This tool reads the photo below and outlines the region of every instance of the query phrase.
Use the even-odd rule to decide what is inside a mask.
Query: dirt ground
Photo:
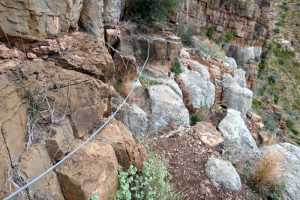
[[[185,200],[203,200],[201,199],[210,200],[254,200],[263,199],[256,193],[254,192],[244,184],[240,192],[233,192],[224,188],[215,188],[210,182],[205,172],[205,165],[207,158],[214,155],[218,156],[218,151],[204,147],[201,143],[200,139],[196,137],[198,136],[191,130],[169,136],[163,135],[153,137],[144,141],[145,146],[152,152],[164,154],[167,162],[168,171],[173,177],[173,183],[175,192]]]

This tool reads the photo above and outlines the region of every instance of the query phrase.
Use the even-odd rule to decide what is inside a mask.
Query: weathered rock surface
[[[104,35],[104,28],[103,19],[104,7],[103,0],[84,0],[82,6],[82,8],[80,16],[80,21],[83,27],[89,32],[103,39]]]
[[[125,0],[104,0],[104,22],[107,23],[118,23],[123,13],[123,11],[125,4]]]
[[[227,113],[226,116],[221,122],[218,126],[219,131],[221,132],[224,138],[224,142],[222,144],[225,150],[227,151],[228,159],[234,162],[240,161],[242,160],[251,158],[256,153],[258,149],[255,142],[244,121],[241,116],[241,112],[231,109],[227,109]]]
[[[227,55],[228,56],[232,57],[236,60],[237,64],[243,66],[252,60],[259,60],[262,53],[262,47],[258,46],[244,46],[229,44],[228,44],[223,47]]]
[[[282,155],[282,161],[281,161],[283,169],[282,173],[282,177],[281,177],[285,184],[285,187],[283,191],[283,199],[290,200],[295,200],[299,198],[300,194],[300,167],[299,169],[300,163],[300,148],[291,144],[287,143],[283,143],[281,144],[277,144],[269,146],[262,148],[262,154],[278,154],[278,153]]]
[[[149,121],[149,132],[154,133],[160,129],[167,126],[172,123],[176,124],[178,126],[185,126],[189,125],[189,113],[179,95],[176,94],[170,87],[162,85],[155,85],[148,87],[149,96],[151,100],[151,113]]]
[[[31,146],[28,150],[22,157],[18,168],[21,175],[24,180],[28,182],[35,178],[52,166],[51,160],[46,149],[42,145],[36,144]],[[42,179],[39,183],[34,185],[29,188],[29,194],[32,199],[39,198],[45,198],[63,200],[64,198],[61,191],[60,186],[58,182],[56,174],[52,171],[49,175]]]
[[[11,162],[15,164],[17,164],[20,156],[22,154],[26,147],[27,142],[26,139],[27,122],[28,114],[26,105],[22,105],[24,106],[20,106],[19,110],[13,115],[11,119],[3,123],[2,128],[2,133],[6,143],[8,150],[10,154]]]
[[[177,80],[181,85],[180,86],[184,94],[185,98],[188,98],[191,105],[194,109],[203,107],[210,108],[214,104],[215,98],[215,88],[214,84],[210,82],[210,74],[207,67],[203,65],[196,61],[188,59],[180,59],[180,62],[182,65],[183,72],[178,75]]]
[[[46,142],[46,147],[48,151],[50,158],[55,160],[59,160],[65,155],[72,150],[74,139],[73,131],[69,121],[68,119],[64,119],[63,121],[58,124],[51,124],[49,127],[53,135],[52,137],[47,139]]]
[[[122,110],[121,116],[119,117],[120,119],[129,129],[135,136],[145,136],[147,132],[148,126],[148,117],[146,112],[137,105],[136,104],[133,104],[129,105],[125,105],[123,109]]]
[[[233,71],[234,75],[233,77],[236,82],[242,87],[245,88],[247,86],[246,77],[246,72],[242,69],[237,69]]]
[[[55,107],[54,118],[60,119],[67,110],[67,112],[75,136],[80,137],[86,134],[96,126],[98,125],[100,121],[106,113],[110,111],[109,98],[110,93],[108,86],[99,81],[81,73],[70,70],[63,69],[56,66],[51,62],[38,62],[36,63],[32,63],[24,64],[21,71],[22,75],[33,81],[28,81],[24,82],[27,88],[46,89],[44,88],[40,88],[37,84],[39,81],[41,85],[46,85],[48,99],[51,106],[55,101]],[[34,76],[39,73],[38,77]]]
[[[110,144],[114,149],[120,164],[124,169],[128,169],[131,164],[135,166],[140,169],[142,168],[143,160],[141,151],[132,136],[128,129],[119,121],[114,120],[102,130],[101,134],[96,137],[96,140],[103,144]]]
[[[206,172],[206,173],[210,179],[213,185],[217,187],[222,186],[234,191],[238,191],[242,188],[241,180],[239,175],[236,171],[234,167],[230,162],[216,158],[209,158],[205,166]]]
[[[198,62],[194,60],[186,59],[180,59],[181,64],[187,68],[187,69],[192,70],[198,72],[203,80],[209,80],[210,78],[210,74],[208,70],[208,67],[203,65]]]
[[[115,194],[118,189],[118,181],[117,177],[118,173],[118,162],[114,150],[112,146],[107,144],[103,145],[95,142],[91,142],[72,157],[56,170],[63,194],[66,199],[79,200],[86,199],[84,200],[89,200],[92,195],[97,194],[100,199],[113,199]]]
[[[8,191],[5,191],[6,184],[8,176],[9,176],[8,173],[10,166],[9,160],[9,156],[7,151],[7,147],[4,141],[0,129],[0,197],[1,199],[5,196]]]
[[[224,74],[223,77],[222,84],[223,88],[222,99],[222,104],[229,108],[237,110],[241,112],[243,116],[243,118],[250,109],[251,109],[252,103],[253,94],[251,90],[247,89],[246,87],[242,87],[241,85],[245,85],[245,81],[240,75],[236,74],[235,78],[228,74]]]
[[[179,58],[184,59],[190,59],[190,54],[186,51],[182,49],[180,52]]]
[[[213,84],[199,73],[197,72],[199,71],[193,71],[189,70],[185,67],[184,70],[177,78],[181,80],[189,95],[192,105],[195,109],[205,107],[205,108],[209,108],[214,104],[215,98],[215,88]]]
[[[193,125],[193,130],[194,130],[196,135],[200,137],[201,142],[206,146],[211,147],[215,146],[223,142],[223,137],[219,131],[217,131],[215,127],[211,123],[207,122],[198,122],[194,127]]]
[[[72,34],[63,37],[58,40],[59,44],[65,44],[64,47],[67,51],[62,51],[56,59],[57,64],[64,68],[73,70],[93,76],[98,79],[102,80],[103,82],[107,82],[111,80],[114,76],[115,71],[113,61],[111,56],[105,46],[104,42],[91,35],[84,33],[76,32]]]
[[[67,0],[63,0],[58,2],[53,0],[44,0],[32,2],[33,1],[19,1],[3,0],[0,5],[0,35],[4,35],[4,31],[8,36],[13,36],[27,38],[40,38],[56,36],[62,32],[67,32],[70,27],[74,28],[78,28],[78,22],[82,5],[82,0],[71,1]]]
[[[154,60],[163,60],[167,59],[173,62],[179,56],[181,49],[181,44],[180,39],[175,36],[163,37],[158,35],[150,36],[152,37],[146,36],[131,35],[134,41],[134,49],[136,53],[137,58],[143,60],[145,60],[147,56],[148,52],[148,42],[146,41],[149,41],[150,47],[150,55],[149,59],[153,61]]]
[[[224,60],[225,64],[227,64],[229,69],[233,70],[237,69],[237,64],[234,58],[230,57],[226,57]]]
[[[182,8],[180,14],[180,16],[186,23],[194,25],[197,28],[205,26],[210,26],[215,27],[217,31],[222,32],[232,29],[236,29],[238,37],[250,39],[254,39],[254,36],[265,37],[267,32],[267,24],[268,12],[267,12],[270,8],[270,3],[266,1],[257,1],[253,0],[249,1],[239,0],[217,1],[195,0],[188,0],[183,2]]]

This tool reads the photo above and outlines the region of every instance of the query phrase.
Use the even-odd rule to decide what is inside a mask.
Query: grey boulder
[[[227,66],[229,69],[233,70],[237,69],[237,64],[234,58],[230,57],[225,57],[224,62]]]
[[[229,160],[233,162],[238,162],[242,160],[246,160],[251,158],[251,157],[255,156],[258,151],[256,143],[248,129],[244,121],[241,116],[240,112],[233,109],[227,109],[227,113],[225,117],[218,126],[219,131],[221,132],[224,138],[224,142],[222,144],[225,150]]]
[[[233,165],[229,162],[221,159],[215,158],[209,158],[205,166],[206,172],[207,175],[212,183],[215,187],[224,186],[224,187],[234,191],[238,191],[240,190],[242,186],[240,177]]]
[[[243,114],[243,118],[245,116],[247,112],[251,109],[252,103],[253,94],[252,91],[245,87],[240,86],[245,84],[245,80],[242,78],[240,74],[236,73],[235,78],[228,74],[224,74],[223,77],[222,84],[223,88],[222,97],[222,104],[228,108],[234,109],[239,111]]]
[[[161,128],[166,127],[171,124],[175,124],[178,126],[189,126],[189,113],[183,102],[182,98],[177,94],[170,87],[163,85],[154,85],[147,87],[148,91],[151,102],[151,112],[149,116],[150,117],[149,122],[149,134],[157,132]]]
[[[194,108],[203,108],[201,107],[210,108],[214,104],[215,96],[215,86],[211,82],[204,79],[202,79],[201,75],[196,71],[191,71],[185,68],[184,72],[179,75],[179,77],[187,90]]]
[[[148,128],[148,118],[147,113],[143,110],[137,105],[135,104],[130,104],[132,105],[127,105],[122,109],[122,113],[120,119],[128,128],[131,131],[133,135],[138,136],[145,136]]]

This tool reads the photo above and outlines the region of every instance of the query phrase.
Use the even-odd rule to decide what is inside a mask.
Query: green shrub
[[[213,35],[214,35],[215,29],[214,27],[208,27],[206,32],[206,36],[211,39],[212,39]]]
[[[289,131],[290,131],[295,135],[299,135],[300,133],[300,131],[295,127],[295,123],[290,119],[289,118],[286,122],[286,125]]]
[[[217,44],[221,46],[224,43],[228,43],[232,40],[237,36],[237,31],[234,29],[230,29],[232,30],[227,30],[229,31],[225,32],[225,34],[221,34],[215,41]]]
[[[276,34],[280,33],[280,29],[278,28],[276,28],[272,31]]]
[[[261,59],[260,64],[259,62],[259,66],[258,64],[260,70],[264,70],[266,68],[267,64],[267,63],[266,59]]]
[[[288,16],[288,12],[286,12],[282,14],[282,18],[284,19]]]
[[[38,121],[41,116],[41,112],[44,110],[43,105],[45,102],[44,103],[44,98],[38,95],[29,93],[28,95],[28,99],[30,103],[30,120],[33,122]]]
[[[140,23],[162,22],[163,22],[167,20],[167,18],[168,14],[176,9],[178,5],[179,1],[180,0],[130,0],[130,15],[133,21]]]
[[[276,84],[276,79],[278,79],[274,76],[272,75],[268,77],[268,82],[271,86],[272,85]]]
[[[284,25],[285,21],[283,18],[281,19],[276,23],[275,24],[276,26],[281,27]]]
[[[282,59],[278,59],[278,64],[281,65],[285,65],[285,61]]]
[[[288,5],[286,2],[283,3],[279,6],[286,12],[289,10]]]
[[[201,110],[198,110],[193,114],[190,116],[190,125],[193,126],[198,122],[206,120],[207,116],[206,118],[206,114],[204,110],[203,109],[199,109]]]
[[[161,200],[176,199],[176,197],[172,191],[172,186],[170,182],[171,181],[171,177],[167,170],[164,159],[160,155],[150,154],[147,161],[145,162],[141,171],[137,170],[137,168],[131,165],[127,171],[123,171],[118,175],[120,185],[119,189],[116,195],[115,200],[150,200]]]
[[[256,110],[262,109],[261,108],[261,104],[258,100],[254,99],[253,99],[252,103],[252,107]]]
[[[173,65],[171,69],[171,73],[172,72],[176,75],[182,73],[182,70],[180,62],[177,60],[176,60]]]
[[[237,31],[234,29],[230,29],[232,30],[227,31],[224,36],[224,40],[225,42],[229,42],[237,36]]]
[[[91,196],[90,199],[91,200],[100,200],[99,195],[97,194],[95,194]]]
[[[157,85],[161,84],[161,82],[153,79],[149,79],[149,78],[143,75],[142,75],[139,80],[142,85]]]
[[[265,127],[264,128],[269,131],[272,132],[274,132],[278,127],[278,123],[277,121],[274,117],[274,116],[267,115],[263,117],[264,119],[263,124],[264,122]]]

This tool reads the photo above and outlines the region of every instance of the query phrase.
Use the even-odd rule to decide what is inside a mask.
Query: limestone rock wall
[[[180,16],[184,21],[197,27],[206,26],[210,26],[215,27],[217,31],[222,32],[226,31],[228,29],[236,29],[239,37],[251,40],[260,37],[265,37],[267,34],[267,22],[270,4],[265,0],[198,0],[187,0],[183,2],[181,10]]]
[[[0,32],[3,36],[4,33],[10,36],[14,36],[19,37],[21,36],[29,38],[34,37],[49,37],[54,36],[62,32],[66,32],[71,27],[76,28],[82,6],[82,0],[65,0],[59,1],[49,0],[42,0],[33,2],[29,0],[14,1],[8,0],[3,0],[0,4]]]
[[[69,31],[71,29],[78,29],[79,23],[87,31],[101,37],[104,37],[104,25],[110,23],[117,23],[122,15],[124,4],[124,0],[63,0],[59,1],[51,0],[41,0],[37,1],[25,0],[14,1],[10,0],[2,0],[0,3],[0,38],[8,36],[16,37],[20,37],[28,39],[38,39],[58,36]]]

